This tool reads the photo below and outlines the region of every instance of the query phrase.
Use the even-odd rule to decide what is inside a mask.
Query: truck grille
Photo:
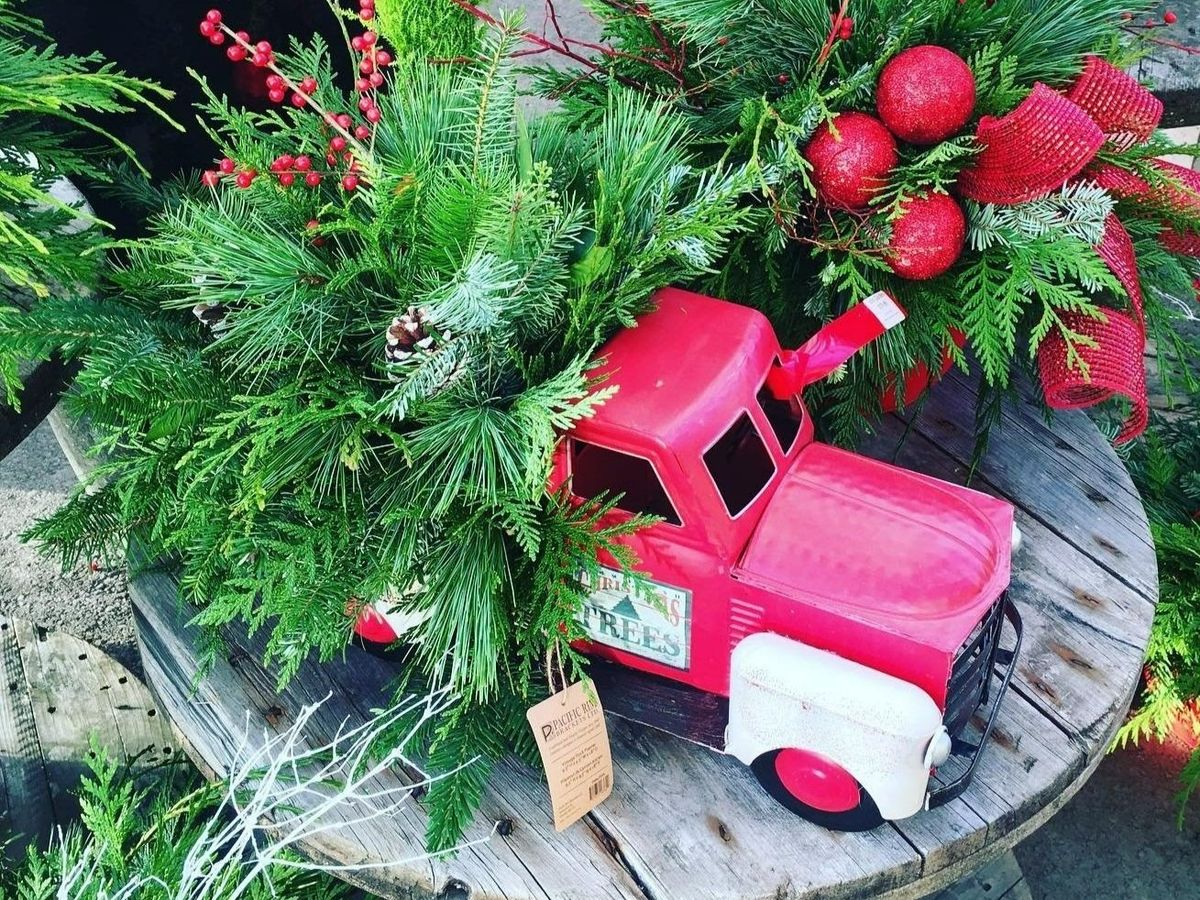
[[[943,723],[952,737],[958,737],[980,705],[987,701],[993,666],[999,646],[999,637],[1002,629],[1004,598],[1002,597],[989,611],[956,654],[947,691],[947,698]]]

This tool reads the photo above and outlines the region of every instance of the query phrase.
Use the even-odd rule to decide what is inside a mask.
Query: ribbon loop
[[[1039,82],[1028,97],[1013,111],[1001,118],[985,117],[979,123],[976,138],[983,149],[961,174],[958,186],[963,195],[978,202],[1011,205],[1038,199],[1060,188],[1088,165],[1105,142],[1104,132],[1080,107]]]
[[[1128,74],[1096,56],[1087,56],[1084,70],[1066,95],[1067,99],[1076,104],[1095,121],[1113,147],[1119,150],[1127,149],[1135,144],[1147,141],[1157,129],[1163,114],[1163,105],[1160,100]]]

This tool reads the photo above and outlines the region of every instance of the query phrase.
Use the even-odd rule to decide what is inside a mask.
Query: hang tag
[[[548,780],[555,828],[561,832],[601,803],[611,794],[613,782],[612,759],[604,714],[593,684],[589,679],[575,683],[527,711],[527,718],[533,730]]]

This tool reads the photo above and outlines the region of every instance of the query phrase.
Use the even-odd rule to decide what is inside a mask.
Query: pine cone
[[[395,318],[388,330],[385,353],[387,362],[391,364],[403,363],[415,354],[432,352],[436,341],[430,330],[432,324],[429,312],[424,308],[410,307],[405,313]],[[443,342],[449,339],[449,332],[444,332],[439,336]]]
[[[213,332],[217,333],[224,329],[227,309],[224,305],[217,303],[202,303],[194,305],[192,312],[196,318]]]

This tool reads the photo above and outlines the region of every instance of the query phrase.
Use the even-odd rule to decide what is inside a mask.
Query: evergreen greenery
[[[1016,369],[1033,370],[1037,345],[1055,331],[1077,352],[1089,341],[1064,323],[1065,312],[1101,317],[1105,308],[1123,308],[1128,302],[1091,247],[1114,198],[1086,182],[1040,200],[1003,210],[971,204],[968,250],[950,272],[928,281],[910,283],[893,274],[885,259],[892,224],[910,196],[949,189],[977,151],[971,123],[960,135],[931,148],[902,147],[888,188],[867,215],[842,213],[816,203],[803,150],[817,127],[842,110],[874,111],[874,86],[883,67],[901,50],[924,43],[948,47],[970,63],[977,85],[976,117],[1010,113],[1038,81],[1063,88],[1079,74],[1088,53],[1125,65],[1140,51],[1122,30],[1123,14],[1146,13],[1152,4],[1122,0],[859,0],[841,5],[823,0],[659,0],[637,5],[593,0],[589,5],[603,23],[609,51],[596,54],[590,73],[538,70],[538,89],[561,100],[572,122],[590,122],[603,108],[607,85],[620,82],[677,108],[703,140],[706,162],[746,164],[759,183],[756,225],[736,241],[716,274],[699,279],[700,288],[762,307],[788,344],[802,340],[831,318],[880,289],[903,302],[911,317],[857,357],[837,383],[820,385],[810,397],[834,440],[852,442],[869,423],[887,387],[920,361],[936,371],[948,351],[965,364],[951,336],[959,332],[982,363],[985,380],[978,417],[983,438]],[[1150,319],[1172,379],[1198,350],[1195,342],[1173,333],[1179,310],[1160,298],[1200,270],[1195,260],[1164,253],[1155,240],[1164,216],[1187,232],[1200,231],[1200,215],[1129,203],[1117,205],[1125,225],[1143,236],[1137,243]],[[1171,179],[1148,164],[1163,151],[1163,140],[1125,152],[1105,152],[1103,159],[1170,187]],[[853,17],[853,37],[836,40],[831,20],[842,12]]]
[[[0,866],[0,900],[163,900],[185,896],[179,889],[202,872],[186,872],[192,852],[211,827],[211,817],[221,808],[224,786],[204,784],[196,772],[181,764],[167,764],[156,769],[139,771],[116,763],[100,745],[94,743],[80,787],[81,820],[44,851],[32,846],[19,864]],[[210,880],[195,897],[200,900],[265,900],[280,897],[308,897],[314,900],[337,900],[351,896],[348,887],[330,877],[281,865],[241,887],[238,866]]]
[[[1181,720],[1190,725],[1192,732],[1200,738],[1200,520],[1200,413],[1194,408],[1179,419],[1155,419],[1145,441],[1134,448],[1128,463],[1150,515],[1160,569],[1160,596],[1148,651],[1146,688],[1141,701],[1118,735],[1119,746],[1149,738],[1164,739]],[[1179,817],[1182,824],[1187,802],[1200,788],[1200,750],[1196,750],[1182,772],[1183,785],[1179,797]]]
[[[518,112],[511,25],[488,35],[477,58],[452,65],[428,64],[422,54],[401,55],[378,99],[383,119],[372,141],[354,148],[362,182],[352,194],[328,178],[321,188],[284,188],[262,176],[244,191],[227,185],[166,200],[148,239],[119,245],[104,299],[95,303],[50,299],[19,320],[0,320],[0,359],[63,352],[84,362],[70,408],[89,419],[106,461],[66,507],[27,535],[70,562],[120,551],[132,540],[149,556],[177,559],[183,598],[200,606],[199,621],[212,629],[235,621],[270,630],[269,658],[285,681],[312,652],[326,660],[345,651],[357,606],[387,597],[422,621],[410,637],[417,679],[451,686],[458,703],[429,730],[428,756],[435,771],[461,770],[432,786],[428,798],[431,847],[451,847],[479,801],[490,762],[511,751],[537,758],[523,712],[545,695],[548,653],[574,675],[583,663],[569,643],[582,634],[573,618],[583,598],[577,579],[605,548],[628,568],[635,563],[614,540],[643,521],[618,529],[596,529],[608,498],[578,508],[546,489],[552,449],[561,436],[616,388],[592,382],[591,363],[603,341],[648,308],[655,289],[711,269],[745,221],[743,173],[692,167],[686,124],[643,97],[615,90],[593,126],[573,130],[556,118],[526,122]],[[308,111],[246,113],[211,95],[203,115],[223,154],[263,173],[281,153],[324,156],[329,137],[320,116]],[[349,109],[354,102],[335,88],[326,48],[317,40],[279,57],[288,72],[316,74],[323,109]],[[403,360],[390,355],[389,330],[402,315],[420,323],[422,339]]]
[[[156,101],[171,98],[171,93],[153,84],[131,78],[95,54],[83,57],[60,54],[44,33],[40,22],[22,13],[23,0],[0,0],[0,306],[28,305],[30,298],[47,296],[53,283],[70,287],[93,281],[99,257],[88,252],[100,241],[98,233],[69,227],[75,220],[93,221],[84,210],[67,205],[50,194],[53,184],[64,177],[106,178],[105,159],[114,146],[133,160],[132,150],[97,123],[98,115],[125,112],[142,105],[157,109]],[[0,371],[0,388],[14,389],[15,373]],[[79,139],[79,132],[89,132],[99,139],[90,145]]]
[[[473,56],[479,51],[479,37],[474,18],[467,12],[449,0],[376,0],[376,23],[381,34],[401,53],[418,53],[432,59],[449,60]]]

